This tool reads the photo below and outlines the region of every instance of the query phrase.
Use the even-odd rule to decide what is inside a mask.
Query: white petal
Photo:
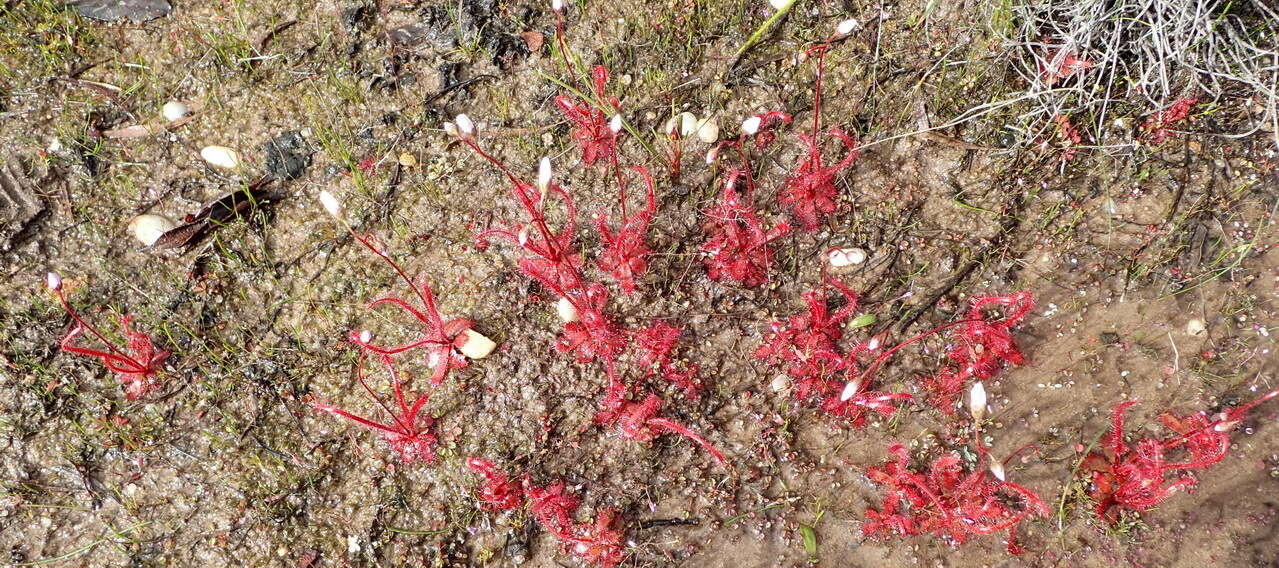
[[[59,275],[53,272],[49,272],[46,276],[46,286],[53,291],[57,291],[61,289],[62,285],[62,280]]]
[[[473,135],[475,127],[473,121],[465,114],[460,114],[455,117],[455,122],[458,130],[462,135],[467,136]]]
[[[797,0],[769,0],[769,4],[776,10],[782,10],[787,8]]]
[[[486,357],[494,351],[497,345],[494,341],[472,329],[467,329],[463,333],[467,340],[459,347],[459,351],[465,356],[471,359],[481,359]]]
[[[562,321],[566,323],[578,321],[579,317],[578,311],[567,298],[560,298],[556,305],[557,314]]]
[[[326,190],[321,190],[319,194],[319,200],[328,214],[337,218],[341,218],[343,208],[341,202],[332,194]]]
[[[840,35],[847,35],[859,27],[859,23],[854,19],[848,19],[840,22],[837,26],[837,33]]]
[[[745,120],[744,120],[741,127],[743,132],[747,135],[753,135],[757,133],[761,125],[762,119],[757,116],[753,116]]]
[[[857,393],[860,388],[860,380],[858,379],[847,383],[840,396],[840,401],[845,402],[852,398]]]
[[[162,215],[150,214],[145,214],[134,217],[128,224],[128,232],[145,246],[152,246],[164,234],[177,226],[176,222]]]
[[[987,408],[987,395],[983,383],[979,380],[973,384],[970,390],[969,403],[969,409],[975,421],[981,421]]]
[[[623,122],[622,118],[620,114],[614,114],[610,120],[609,125],[610,130],[615,134],[621,131],[623,127]]]
[[[552,166],[549,157],[543,157],[540,162],[538,171],[537,186],[540,192],[544,197],[552,180]]]
[[[445,122],[443,126],[445,131],[449,136],[453,136],[455,137],[459,136],[459,132],[456,124],[452,122]]]
[[[866,252],[859,248],[838,248],[830,250],[827,256],[831,266],[838,268],[859,264],[865,261],[867,257]]]
[[[719,148],[720,147],[716,146],[707,151],[706,158],[705,157],[707,165],[714,164],[718,160],[719,154]]]
[[[563,0],[551,0],[551,4],[553,11],[559,12],[563,10],[564,6]]]
[[[994,476],[1002,482],[1006,480],[1006,474],[1002,464],[991,457],[991,463],[989,469]]]

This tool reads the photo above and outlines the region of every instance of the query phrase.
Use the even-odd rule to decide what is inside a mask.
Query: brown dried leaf
[[[540,51],[544,44],[544,36],[542,33],[534,31],[527,31],[519,34],[525,43],[530,52],[535,53]]]

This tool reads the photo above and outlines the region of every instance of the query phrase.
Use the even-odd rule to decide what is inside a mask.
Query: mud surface
[[[733,54],[768,13],[766,2],[592,2],[569,9],[568,41],[586,66],[606,64],[628,118],[649,142],[673,111],[715,116],[727,136],[751,113],[784,108],[798,119],[759,160],[760,207],[775,219],[774,192],[805,148],[795,135],[812,116],[812,69],[792,57],[848,16],[864,25],[828,57],[823,119],[873,143],[838,180],[845,198],[826,227],[783,239],[769,285],[752,290],[708,280],[697,253],[720,183],[692,141],[678,184],[659,176],[660,210],[648,235],[655,255],[636,295],[613,294],[609,310],[625,325],[664,319],[686,326],[678,357],[699,365],[706,393],[695,400],[664,384],[665,414],[703,433],[730,458],[728,469],[678,437],[637,444],[591,423],[605,380],[599,364],[579,365],[553,350],[560,324],[545,292],[518,272],[511,246],[474,247],[474,234],[517,215],[502,174],[444,134],[443,122],[464,111],[479,122],[485,148],[530,179],[540,156],[549,155],[583,215],[578,240],[588,260],[601,249],[590,219],[616,211],[615,189],[598,168],[583,166],[553,99],[565,74],[552,49],[556,19],[545,4],[466,0],[455,3],[176,3],[169,15],[143,24],[90,22],[45,1],[9,3],[0,22],[0,275],[0,543],[10,562],[86,566],[570,566],[578,563],[524,515],[480,511],[465,457],[482,455],[544,483],[563,478],[583,497],[582,519],[613,506],[626,518],[627,566],[1273,566],[1279,563],[1279,402],[1260,407],[1235,433],[1230,457],[1201,475],[1197,489],[1112,528],[1096,518],[1072,470],[1107,428],[1110,408],[1129,397],[1142,400],[1129,416],[1131,432],[1157,432],[1159,412],[1228,409],[1279,386],[1275,152],[1267,132],[1240,139],[1210,134],[1249,100],[1229,101],[1157,147],[1133,143],[1134,132],[1117,128],[1096,144],[1126,151],[1083,150],[1066,162],[1059,148],[1007,143],[1012,114],[996,113],[926,136],[890,137],[942,123],[1015,89],[980,3],[906,3],[891,9],[806,1],[740,60]],[[849,337],[887,331],[900,339],[961,317],[970,296],[1028,290],[1038,305],[1014,334],[1030,360],[992,380],[991,447],[1000,455],[1036,443],[1039,453],[1010,467],[1009,477],[1044,496],[1053,514],[1022,525],[1020,557],[1006,554],[1002,535],[978,537],[959,548],[929,537],[879,541],[862,538],[864,511],[882,502],[864,467],[886,460],[888,443],[951,447],[964,420],[922,405],[856,430],[773,389],[777,371],[750,357],[772,321],[804,309],[800,296],[822,279],[821,253],[834,245],[864,248],[868,261],[840,274],[879,322]],[[405,465],[368,430],[310,409],[312,399],[372,413],[353,375],[357,356],[346,335],[368,327],[389,342],[416,332],[395,310],[365,310],[366,301],[405,292],[392,271],[356,243],[317,205],[321,188],[342,196],[355,229],[375,233],[407,272],[431,283],[446,315],[469,318],[501,347],[454,374],[429,402],[440,441],[436,463]],[[160,391],[131,402],[99,362],[58,352],[69,322],[42,284],[51,269],[63,275],[72,304],[105,328],[122,313],[172,352]],[[124,229],[135,214],[157,213],[177,219],[274,171],[271,201],[223,224],[189,247],[145,250]],[[945,347],[939,339],[905,352],[880,373],[883,390],[919,393],[918,378],[939,368]],[[198,153],[208,144],[235,148],[245,164],[231,173],[205,164]],[[166,128],[159,109],[170,100],[186,101],[194,117]],[[642,145],[627,136],[622,161],[659,164]],[[414,358],[402,370],[425,385],[431,367]],[[142,136],[113,138],[103,133],[152,125]]]

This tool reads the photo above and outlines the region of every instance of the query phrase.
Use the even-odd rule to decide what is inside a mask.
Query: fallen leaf
[[[527,31],[519,34],[524,41],[529,51],[535,53],[541,50],[541,49],[544,44],[544,36],[542,33],[534,31]]]

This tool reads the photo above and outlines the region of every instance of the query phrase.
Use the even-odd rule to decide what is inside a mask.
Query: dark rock
[[[263,145],[263,151],[266,157],[265,162],[265,168],[268,174],[277,179],[286,180],[293,180],[302,176],[311,163],[311,156],[314,151],[298,130],[291,130],[282,133]]]
[[[168,15],[171,10],[171,5],[165,0],[73,0],[67,5],[79,14],[87,18],[103,21],[112,22],[126,19],[135,24],[148,21]]]

